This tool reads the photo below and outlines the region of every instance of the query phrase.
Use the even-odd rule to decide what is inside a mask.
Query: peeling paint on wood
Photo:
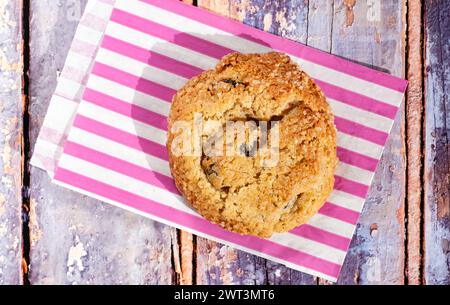
[[[313,0],[309,0],[308,14],[307,35],[307,39],[306,43],[310,46],[327,52],[331,52],[331,39],[333,16],[333,1]]]
[[[21,32],[22,5],[20,1],[9,1],[1,0],[0,5],[0,175],[1,179],[0,186],[0,284],[22,284],[22,225],[21,221],[22,199],[21,195],[22,175],[22,123],[23,119],[22,70],[23,64]]]
[[[176,230],[134,214],[51,184],[48,174],[36,168],[31,168],[31,192],[30,229],[31,238],[30,267],[30,283],[35,284],[170,284],[174,282],[174,273],[172,265],[172,236],[176,236]],[[29,110],[31,119],[30,128],[31,146],[33,147],[51,95],[56,85],[56,76],[62,67],[78,21],[68,18],[67,11],[73,7],[73,1],[63,1],[44,0],[32,1],[31,14],[31,38],[30,87],[31,101]],[[82,8],[86,4],[85,0],[80,2]]]
[[[450,284],[450,154],[450,143],[449,139],[450,127],[450,103],[449,99],[450,77],[450,19],[450,3],[446,1],[437,1],[425,0],[425,29],[426,33],[425,66],[425,165],[424,173],[425,187],[424,209],[425,251],[424,279],[426,284]]]

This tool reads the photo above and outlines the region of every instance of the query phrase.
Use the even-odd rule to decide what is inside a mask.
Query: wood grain
[[[446,1],[436,1],[426,0],[425,5],[425,33],[426,37],[425,60],[425,163],[424,175],[425,199],[424,205],[425,237],[425,250],[424,279],[426,284],[450,284],[450,156],[449,152],[450,112],[449,90],[450,86],[450,3]]]
[[[30,280],[31,284],[83,284],[172,284],[175,278],[172,266],[172,245],[177,245],[176,230],[134,214],[51,184],[47,173],[35,168],[31,168],[31,196],[30,227],[31,231]],[[33,146],[41,126],[50,97],[54,90],[58,72],[62,67],[83,7],[87,1],[63,1],[41,0],[32,2],[31,13],[30,101],[30,138]]]
[[[405,119],[404,109],[400,109],[396,119],[381,161],[378,167],[355,234],[338,282],[340,284],[402,284],[404,280],[404,271],[405,249],[404,245],[405,225],[404,221],[405,213],[405,164],[404,129]],[[334,8],[332,46],[332,53],[403,78],[405,74],[405,17],[406,7],[404,2],[399,0],[391,1],[364,1],[334,0]]]
[[[0,285],[13,284],[22,284],[22,224],[21,220],[22,202],[22,147],[23,99],[22,91],[23,87],[22,79],[23,65],[23,59],[22,28],[21,24],[22,12],[22,1],[0,1],[0,125],[0,175],[1,179],[0,188]]]
[[[422,37],[422,4],[420,0],[410,0],[408,3],[408,48],[407,57],[408,61],[407,70],[407,75],[409,83],[406,102],[407,166],[407,216],[408,220],[407,227],[407,264],[406,275],[408,284],[420,284],[422,276],[421,272],[422,232],[422,205],[423,179],[422,175],[423,169],[422,147],[423,115],[423,60]]]

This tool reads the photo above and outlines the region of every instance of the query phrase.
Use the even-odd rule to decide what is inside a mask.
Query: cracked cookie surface
[[[333,116],[325,97],[318,86],[286,55],[273,52],[265,54],[231,54],[224,57],[214,70],[209,70],[192,79],[174,96],[169,117],[169,132],[167,145],[171,171],[177,187],[191,205],[208,220],[234,232],[269,238],[274,232],[286,232],[304,223],[320,209],[333,189],[335,168],[337,163],[336,148],[336,132]],[[177,121],[194,122],[194,113],[201,113],[203,121],[214,120],[225,126],[227,122],[255,122],[256,130],[260,130],[257,122],[267,122],[269,135],[273,126],[277,126],[279,134],[277,162],[275,166],[268,166],[264,162],[267,156],[256,152],[262,141],[248,129],[243,144],[233,142],[233,148],[242,153],[237,155],[207,155],[203,153],[195,155],[177,155],[172,150],[178,133],[172,129]],[[214,138],[205,130],[200,139],[202,145]],[[271,145],[269,136],[266,145]],[[214,130],[213,135],[219,134]]]

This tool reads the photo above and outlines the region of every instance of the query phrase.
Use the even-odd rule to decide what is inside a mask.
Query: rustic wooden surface
[[[266,284],[330,284],[324,281],[260,258],[154,222],[52,185],[46,173],[34,168],[28,169],[28,153],[21,155],[22,124],[28,128],[23,131],[25,144],[29,141],[32,149],[77,24],[86,0],[32,0],[23,6],[0,0],[0,20],[2,87],[0,93],[2,136],[0,143],[2,179],[0,187],[0,283],[18,283],[23,280],[32,284],[51,283],[95,283]],[[186,1],[265,30],[410,80],[406,101],[398,116],[373,184],[339,280],[338,284],[421,284],[450,284],[449,130],[448,97],[450,61],[450,3],[446,1],[395,0],[391,1],[371,0],[242,0],[236,1],[214,0]],[[25,56],[26,64],[23,68],[19,33],[22,23],[30,34],[25,36],[30,56]],[[28,95],[28,106],[24,117],[21,93],[23,87]],[[21,263],[23,257],[30,267],[22,276]],[[22,204],[30,209],[25,209],[23,223],[20,219]],[[21,75],[23,71],[30,72],[23,85]],[[25,162],[25,177],[21,177],[21,162]],[[24,24],[20,18],[22,8],[27,19]]]

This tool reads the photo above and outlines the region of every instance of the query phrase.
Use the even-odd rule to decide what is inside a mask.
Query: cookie
[[[336,131],[333,115],[323,93],[308,75],[285,54],[274,52],[265,54],[231,54],[224,57],[213,70],[209,70],[192,79],[174,96],[169,117],[168,149],[170,167],[176,186],[193,208],[210,221],[221,226],[229,231],[262,237],[269,237],[276,232],[286,232],[304,223],[320,209],[333,189],[335,168],[337,163],[336,148]]]

